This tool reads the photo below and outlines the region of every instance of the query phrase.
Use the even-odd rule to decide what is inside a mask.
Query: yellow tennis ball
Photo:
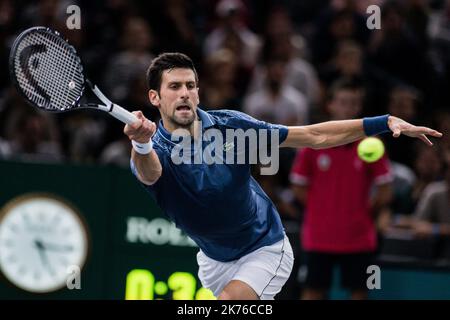
[[[366,162],[371,163],[378,161],[383,155],[385,151],[384,143],[378,138],[374,137],[369,137],[362,140],[358,145],[357,150],[359,158]]]

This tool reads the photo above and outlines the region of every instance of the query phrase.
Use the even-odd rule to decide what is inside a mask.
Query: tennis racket
[[[107,112],[124,123],[129,124],[138,121],[136,116],[118,105],[113,103],[94,85],[85,77],[82,63],[74,47],[69,44],[58,32],[45,27],[34,27],[24,31],[16,38],[11,50],[9,61],[9,67],[11,78],[18,90],[31,105],[45,111],[54,112],[62,112],[82,108],[96,109]],[[103,104],[89,103],[80,104],[81,99],[87,85]]]

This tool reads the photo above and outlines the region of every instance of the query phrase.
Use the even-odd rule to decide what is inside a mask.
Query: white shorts
[[[244,282],[250,286],[257,294],[261,300],[273,300],[276,294],[280,292],[282,287],[288,279],[293,267],[294,260],[292,248],[286,234],[284,239],[272,245],[260,248],[236,260],[228,262],[222,262],[209,258],[200,250],[197,255],[197,260],[199,267],[198,276],[203,286],[211,290],[217,298],[226,285],[232,280],[239,280]]]

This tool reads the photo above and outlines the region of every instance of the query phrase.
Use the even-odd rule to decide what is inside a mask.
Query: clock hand
[[[41,243],[43,247],[43,249],[47,250],[64,252],[73,251],[73,246],[67,245],[60,245],[41,241]]]
[[[54,272],[50,264],[49,260],[42,242],[39,240],[35,240],[34,242],[35,246],[38,250],[39,255],[42,263],[44,267],[48,270],[50,274],[54,274]]]

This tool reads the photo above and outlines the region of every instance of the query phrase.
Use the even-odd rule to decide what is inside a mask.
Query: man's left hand
[[[434,144],[428,139],[427,135],[439,138],[442,137],[442,133],[430,128],[421,126],[415,126],[399,118],[393,116],[389,116],[388,121],[388,125],[390,129],[393,133],[393,137],[397,138],[402,134],[410,137],[422,139],[427,145],[431,146]]]

